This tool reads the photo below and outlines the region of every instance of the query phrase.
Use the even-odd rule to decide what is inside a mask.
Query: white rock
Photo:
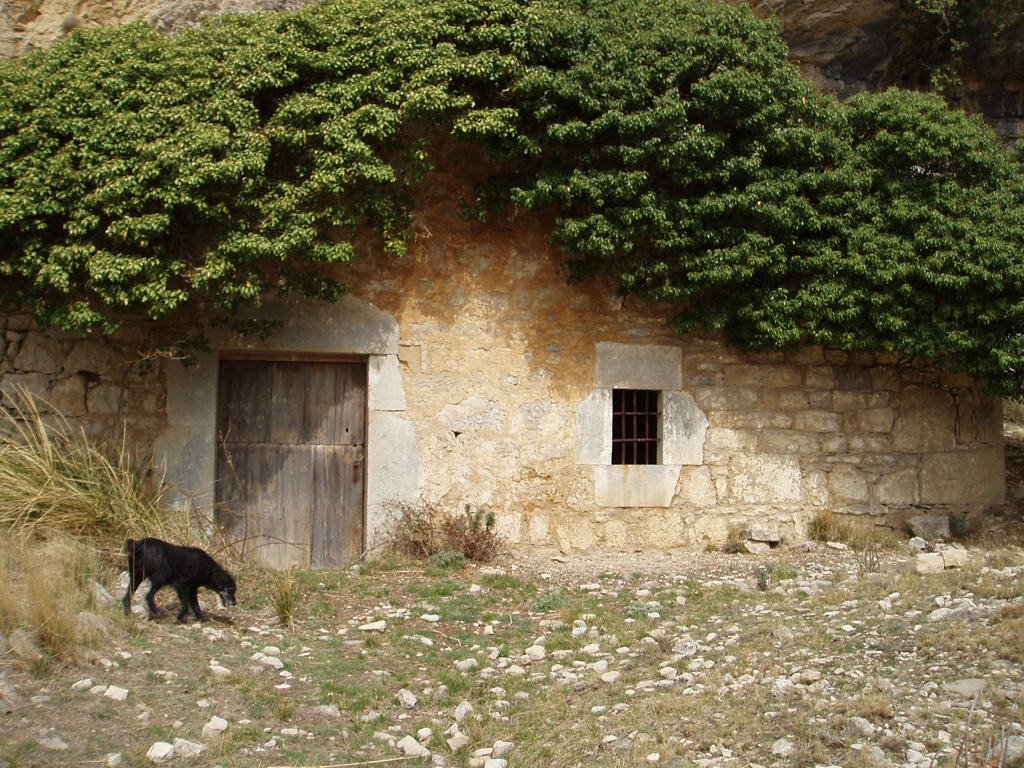
[[[128,690],[117,686],[112,685],[108,686],[103,695],[108,698],[118,701],[124,701],[128,696]]]
[[[78,681],[71,686],[71,689],[76,692],[82,692],[91,688],[96,682],[91,678],[87,678]]]
[[[216,665],[210,665],[210,674],[215,678],[221,680],[225,679],[231,675],[231,671],[227,668],[218,664]]]
[[[786,738],[778,738],[772,745],[771,750],[772,754],[777,755],[782,757],[786,757],[792,754],[795,748],[793,742]]]
[[[478,663],[476,659],[472,657],[458,660],[455,664],[456,669],[461,672],[469,672],[477,667]]]
[[[174,757],[175,749],[172,744],[162,741],[157,741],[147,751],[146,756],[152,763],[162,763],[167,761]]]
[[[204,751],[205,745],[179,738],[175,738],[173,744],[174,756],[186,758],[196,757]]]
[[[457,705],[454,711],[454,717],[457,723],[461,723],[465,721],[466,717],[474,711],[473,705],[469,701],[464,701]]]
[[[621,676],[621,673],[617,671],[609,671],[601,675],[600,678],[602,682],[610,684],[617,682]]]
[[[410,691],[406,689],[400,689],[397,695],[400,704],[404,707],[410,709],[414,708],[417,704],[417,697]]]
[[[944,561],[941,553],[933,552],[935,553],[926,553],[918,554],[914,559],[914,571],[921,574],[939,573],[944,570]]]
[[[436,614],[424,614],[420,616],[421,620],[432,623],[440,622],[440,616]]]
[[[227,720],[218,716],[214,716],[203,726],[202,733],[203,739],[208,739],[213,738],[220,734],[227,729],[228,725]]]
[[[513,742],[500,740],[493,743],[493,751],[492,753],[494,757],[501,757],[507,754],[512,750],[514,746]]]
[[[546,656],[546,650],[543,646],[537,645],[533,645],[525,649],[525,655],[529,657],[530,660],[535,661],[543,660]]]
[[[367,623],[359,626],[358,629],[367,632],[381,632],[386,631],[387,625],[385,620],[379,620],[379,621]]]
[[[447,739],[447,744],[451,752],[454,754],[467,746],[471,741],[469,737],[460,732],[456,732],[451,737]]]
[[[487,758],[484,763],[484,768],[507,768],[508,763],[505,759],[501,758],[495,758]]]
[[[269,656],[281,656],[281,650],[277,646],[269,645],[262,648],[262,653]]]
[[[280,670],[284,668],[284,664],[279,657],[260,654],[257,659],[259,662],[276,670]]]
[[[430,757],[430,751],[410,735],[407,735],[397,742],[396,747],[402,751],[405,756],[410,757]]]

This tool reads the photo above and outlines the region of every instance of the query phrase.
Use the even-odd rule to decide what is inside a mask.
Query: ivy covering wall
[[[893,90],[839,104],[800,79],[774,26],[743,9],[706,0],[419,0],[413,3],[350,0],[313,5],[295,13],[224,17],[168,38],[142,26],[81,30],[51,49],[0,66],[0,304],[28,309],[46,326],[110,332],[127,318],[182,316],[204,320],[287,290],[333,299],[345,289],[336,266],[355,258],[355,237],[375,232],[388,252],[401,255],[408,239],[416,190],[431,169],[439,142],[468,142],[487,153],[490,172],[466,207],[480,216],[511,207],[546,212],[573,279],[613,273],[625,290],[666,302],[679,329],[711,327],[741,346],[770,350],[810,342],[947,360],[995,394],[1024,395],[1024,164],[980,119],[950,109],[936,96]]]

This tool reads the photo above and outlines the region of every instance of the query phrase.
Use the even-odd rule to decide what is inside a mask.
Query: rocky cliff
[[[922,27],[920,15],[911,19],[910,5],[899,0],[745,0],[760,17],[775,16],[796,60],[807,76],[827,90],[843,98],[860,91],[893,85],[920,86],[919,64],[928,57],[925,48],[941,44],[951,33],[941,18]],[[0,57],[13,57],[31,49],[50,45],[79,26],[118,23],[141,19],[168,33],[195,24],[205,15],[295,9],[311,0],[6,0],[0,10]],[[950,91],[952,98],[969,110],[981,112],[1005,136],[1024,137],[1024,14],[998,14],[998,19],[974,21],[965,31],[969,42],[961,66],[961,85]]]

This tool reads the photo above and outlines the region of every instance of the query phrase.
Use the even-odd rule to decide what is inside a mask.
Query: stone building
[[[344,274],[351,292],[337,304],[290,302],[264,305],[261,315],[282,323],[268,340],[220,335],[194,365],[144,355],[147,329],[134,327],[114,339],[82,339],[38,332],[21,316],[4,317],[0,387],[7,394],[18,384],[42,396],[96,437],[121,436],[162,463],[180,502],[216,519],[263,560],[282,565],[334,565],[379,542],[402,506],[489,510],[513,546],[575,551],[720,545],[731,526],[770,527],[792,540],[800,540],[814,516],[826,510],[890,525],[927,510],[969,516],[1004,503],[1001,401],[986,397],[964,375],[890,358],[814,347],[775,354],[744,354],[710,333],[676,334],[662,308],[618,296],[609,283],[567,284],[543,222],[528,217],[479,224],[459,216],[460,176],[438,174],[417,213],[417,235],[406,258],[396,260],[365,249]]]

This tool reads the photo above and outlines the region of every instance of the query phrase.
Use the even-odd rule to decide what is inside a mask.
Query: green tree
[[[624,290],[669,303],[679,330],[705,326],[748,348],[779,349],[800,343],[819,343],[947,360],[998,394],[1023,395],[1022,313],[1024,248],[1022,157],[1004,149],[983,122],[949,109],[936,98],[895,90],[838,104],[799,78],[772,23],[758,20],[747,9],[705,0],[424,0],[417,3],[331,0],[294,13],[227,17],[167,39],[141,26],[78,32],[56,47],[0,68],[0,303],[28,308],[46,325],[109,331],[126,317],[192,317],[204,322],[274,293],[296,290],[331,299],[344,290],[344,269],[358,236],[375,235],[389,253],[403,253],[417,193],[441,146],[463,140],[488,152],[487,176],[471,206],[482,214],[508,206],[549,212],[572,278],[612,273]]]

